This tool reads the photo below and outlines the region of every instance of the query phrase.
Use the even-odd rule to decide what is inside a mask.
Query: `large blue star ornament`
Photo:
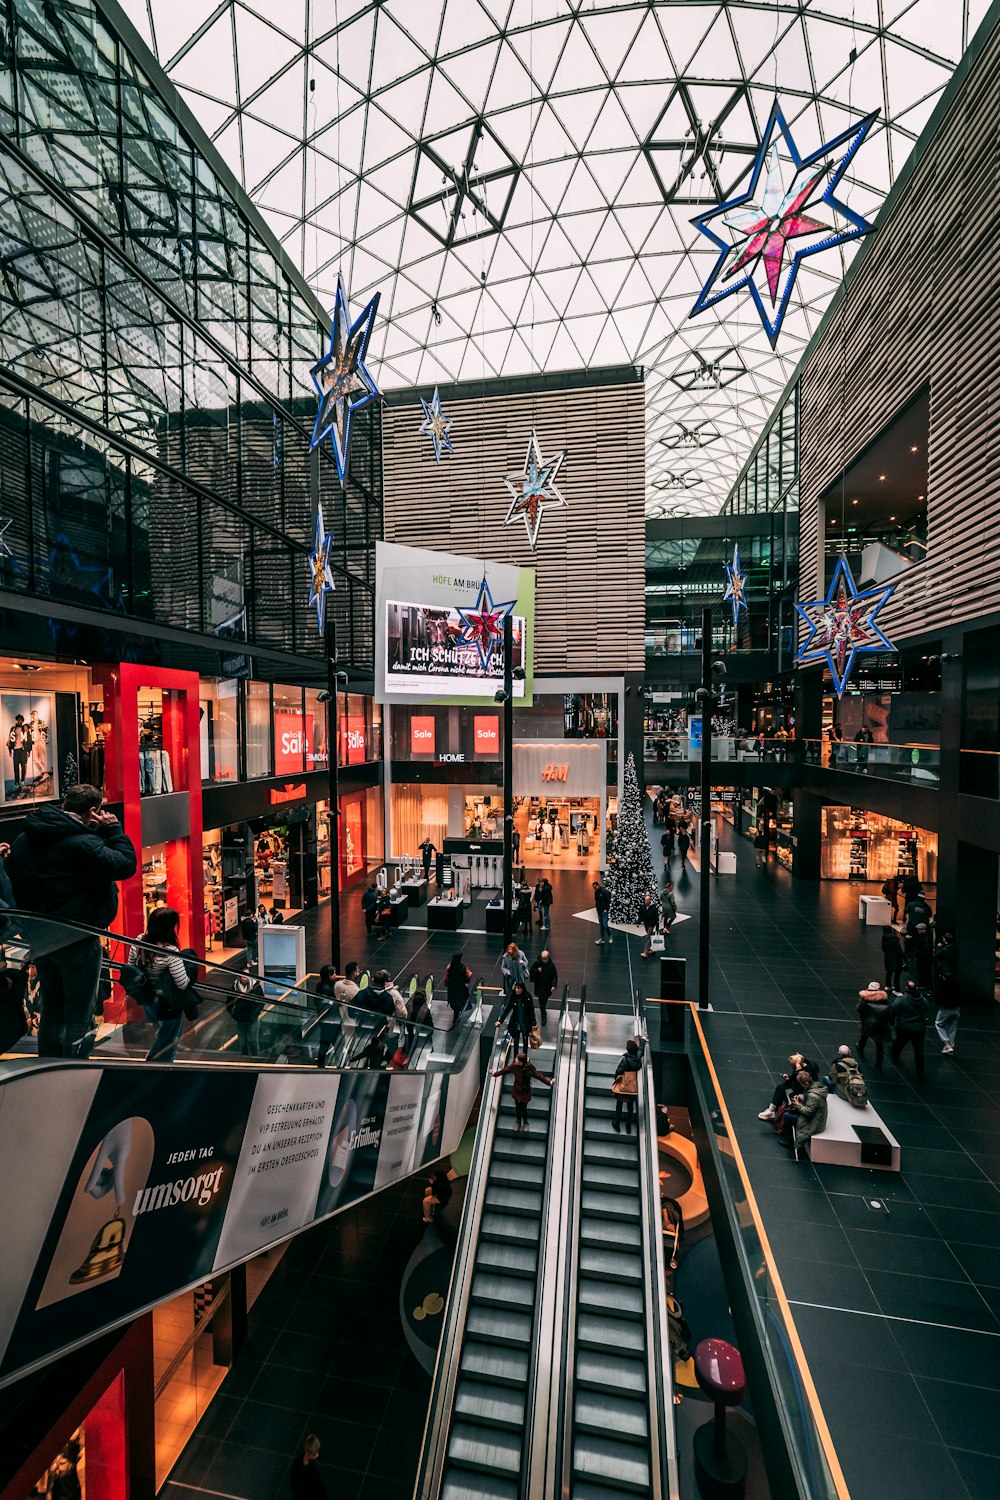
[[[535,548],[542,514],[546,509],[566,507],[567,503],[554,482],[566,455],[566,450],[562,450],[543,462],[540,452],[536,432],[532,430],[522,471],[506,475],[503,481],[512,497],[504,523],[507,527],[519,518],[523,519],[531,549]]]
[[[315,544],[314,551],[307,556],[311,575],[311,589],[309,604],[316,607],[318,629],[321,634],[325,630],[326,595],[334,590],[335,583],[329,561],[329,555],[333,536],[325,531],[321,508],[318,508],[316,517]]]
[[[430,402],[420,398],[420,402],[424,415],[424,420],[419,429],[419,434],[431,437],[435,459],[439,463],[443,453],[453,451],[453,443],[448,434],[452,423],[443,412],[438,388],[436,387]]]
[[[377,292],[354,323],[350,323],[342,284],[339,277],[332,320],[330,350],[309,371],[320,401],[310,447],[315,448],[329,435],[332,441],[340,482],[345,487],[348,471],[352,415],[380,396],[376,381],[365,366],[365,359],[379,301]]]
[[[738,624],[740,609],[748,609],[746,597],[746,576],[742,572],[738,545],[734,545],[732,562],[725,562],[727,585],[723,600],[730,603],[734,625]]]
[[[476,603],[470,607],[455,606],[462,621],[462,629],[456,644],[475,644],[478,648],[480,659],[484,672],[488,670],[494,647],[503,641],[503,622],[513,609],[516,601],[494,603],[485,577],[481,583]]]
[[[872,224],[837,197],[837,189],[853,157],[879,116],[876,110],[805,157],[801,157],[776,99],[753,165],[748,189],[691,221],[721,252],[692,309],[692,317],[745,288],[749,290],[773,349],[776,345],[800,264],[805,259],[870,232]]]
[[[809,633],[796,655],[796,663],[801,666],[824,662],[829,668],[837,696],[842,697],[857,654],[896,650],[876,623],[876,617],[893,593],[893,585],[879,586],[859,593],[846,558],[840,556],[825,599],[804,604],[796,603],[795,608],[809,628]]]

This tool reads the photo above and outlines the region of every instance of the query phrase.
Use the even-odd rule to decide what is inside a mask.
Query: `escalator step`
[[[578,1305],[590,1311],[606,1311],[625,1317],[642,1319],[644,1312],[644,1300],[641,1286],[635,1286],[581,1277],[578,1286]]]
[[[471,1305],[466,1320],[466,1333],[482,1342],[493,1341],[503,1346],[510,1345],[528,1348],[531,1342],[533,1320],[530,1314],[510,1309]]]
[[[448,1458],[453,1462],[482,1471],[486,1477],[494,1472],[504,1476],[517,1476],[520,1471],[522,1451],[522,1434],[456,1419],[452,1424],[448,1447]]]
[[[510,1276],[503,1273],[477,1269],[471,1287],[472,1304],[482,1306],[497,1306],[530,1312],[534,1302],[534,1284],[522,1277]],[[622,1292],[632,1290],[627,1288],[621,1288]]]
[[[640,1399],[631,1399],[607,1391],[578,1390],[575,1403],[574,1416],[577,1429],[598,1432],[609,1437],[637,1442],[648,1438],[648,1415],[644,1391]]]
[[[577,1334],[578,1344],[599,1350],[605,1349],[620,1350],[623,1354],[644,1352],[645,1346],[643,1324],[630,1320],[617,1318],[607,1313],[597,1314],[580,1310],[577,1320]]]
[[[571,1500],[620,1500],[622,1492],[617,1486],[607,1486],[589,1479],[585,1480],[578,1479],[573,1482],[571,1492]]]
[[[515,1187],[534,1188],[541,1190],[544,1184],[545,1176],[544,1164],[526,1159],[519,1161],[502,1158],[494,1158],[490,1165],[489,1180],[491,1184],[508,1184]]]
[[[528,1162],[534,1162],[544,1165],[547,1148],[547,1132],[533,1131],[526,1136],[513,1133],[502,1133],[498,1131],[493,1146],[492,1159]]]
[[[574,1473],[585,1479],[593,1479],[601,1483],[612,1483],[617,1486],[619,1493],[627,1491],[634,1493],[648,1492],[650,1485],[650,1468],[646,1449],[604,1437],[578,1432],[574,1437],[573,1456]]]
[[[499,1387],[491,1382],[461,1379],[456,1390],[453,1409],[456,1416],[486,1426],[499,1426],[523,1433],[526,1395],[508,1387]],[[627,1430],[616,1416],[609,1425],[615,1433]],[[593,1397],[588,1396],[588,1401],[594,1401]]]
[[[585,1214],[597,1217],[638,1222],[640,1218],[640,1202],[637,1195],[585,1187],[581,1194],[581,1209]],[[489,1200],[489,1187],[487,1191]]]
[[[480,1377],[496,1385],[526,1388],[529,1374],[529,1355],[521,1350],[472,1341],[468,1341],[464,1344],[459,1365],[463,1375],[476,1378]]]
[[[644,1351],[631,1355],[584,1349],[579,1349],[576,1360],[576,1373],[577,1389],[589,1388],[603,1393],[610,1389],[621,1392],[633,1392],[644,1396],[647,1388],[647,1369]]]
[[[594,1118],[614,1115],[617,1107],[617,1101],[610,1091],[601,1090],[592,1094],[588,1094],[585,1101],[585,1114],[588,1121]]]
[[[491,1212],[487,1201],[480,1222],[480,1241],[487,1240],[499,1243],[524,1243],[526,1231],[531,1236],[523,1216],[513,1216],[503,1211]]]
[[[494,1184],[488,1179],[485,1198],[485,1207],[491,1210],[535,1218],[540,1216],[542,1204],[541,1192],[528,1190],[505,1184]]]
[[[609,1234],[606,1220],[599,1218],[590,1218],[583,1216],[580,1227],[580,1244],[604,1247],[609,1243]],[[622,1223],[617,1226],[611,1238],[616,1248],[624,1250],[640,1250],[642,1243],[642,1233],[640,1221],[629,1223]]]
[[[579,1257],[579,1273],[584,1276],[631,1284],[643,1285],[643,1263],[640,1256],[616,1249],[581,1245]]]
[[[497,1475],[466,1475],[459,1469],[454,1469],[446,1474],[440,1493],[442,1500],[519,1500],[519,1486],[516,1481],[504,1479]]]
[[[585,1159],[583,1166],[582,1177],[584,1187],[593,1186],[621,1192],[640,1193],[640,1176],[637,1168],[602,1161],[589,1162]]]
[[[621,1137],[603,1127],[592,1132],[585,1131],[584,1163],[601,1160],[619,1162],[625,1165],[634,1164],[637,1158],[638,1141],[636,1137]]]
[[[537,1249],[533,1246],[517,1242],[503,1243],[489,1239],[485,1240],[481,1239],[476,1251],[475,1263],[477,1270],[482,1269],[498,1271],[518,1276],[534,1277],[537,1270]]]

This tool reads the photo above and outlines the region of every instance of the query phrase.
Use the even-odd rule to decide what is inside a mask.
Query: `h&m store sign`
[[[606,742],[571,741],[547,742],[519,741],[514,744],[513,790],[516,796],[568,796],[600,798],[605,792],[607,779]]]

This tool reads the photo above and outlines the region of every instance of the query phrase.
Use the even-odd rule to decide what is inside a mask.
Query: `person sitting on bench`
[[[774,1122],[779,1106],[788,1103],[791,1094],[794,1090],[796,1074],[801,1070],[805,1070],[813,1081],[819,1079],[819,1067],[799,1053],[794,1053],[788,1059],[789,1071],[782,1074],[775,1087],[770,1104],[757,1116],[762,1120]]]
[[[799,1092],[794,1094],[785,1112],[779,1137],[782,1145],[797,1152],[802,1149],[810,1138],[826,1128],[828,1112],[827,1104],[828,1092],[826,1085],[814,1079],[803,1069],[797,1074],[796,1081]]]

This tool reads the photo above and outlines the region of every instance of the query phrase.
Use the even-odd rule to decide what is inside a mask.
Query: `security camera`
[[[508,701],[506,691],[502,688],[498,688],[494,695],[494,702],[500,705],[504,704]]]
[[[526,675],[524,667],[516,666],[512,670],[512,679],[515,681],[523,681]]]
[[[317,701],[322,704],[328,703],[331,699],[332,695],[326,690],[320,690],[317,695]]]

